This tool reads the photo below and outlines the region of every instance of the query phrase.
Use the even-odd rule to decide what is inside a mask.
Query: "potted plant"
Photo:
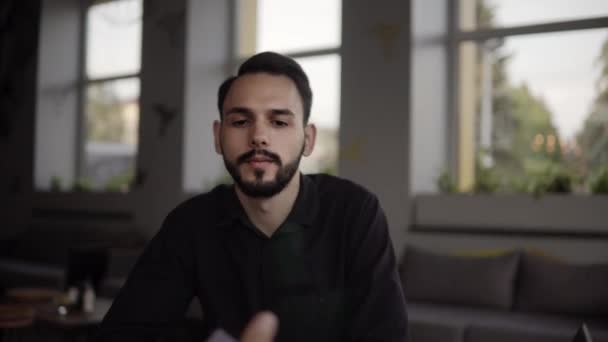
[[[608,166],[605,166],[599,170],[592,178],[590,182],[590,192],[595,195],[600,194],[608,194]]]
[[[449,194],[458,192],[458,188],[456,183],[452,176],[451,175],[447,170],[443,170],[437,180],[436,179],[438,189],[440,193],[445,193]]]
[[[533,178],[530,187],[531,193],[538,197],[547,193],[559,193],[557,194],[571,193],[573,189],[573,184],[575,183],[574,178],[569,172],[560,168],[553,167],[547,169],[542,173]]]

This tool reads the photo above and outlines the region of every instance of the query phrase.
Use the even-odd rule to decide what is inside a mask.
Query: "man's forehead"
[[[229,107],[238,106],[259,105],[278,106],[273,109],[289,109],[293,112],[302,115],[303,111],[303,106],[302,99],[295,84],[289,77],[282,75],[276,75],[262,72],[242,75],[235,79],[228,92],[224,102],[223,111],[229,110]]]
[[[290,78],[284,75],[273,74],[262,72],[257,73],[250,73],[242,75],[236,78],[230,88],[229,94],[235,90],[249,89],[264,90],[271,90],[275,91],[279,90],[285,93],[292,92],[297,92],[297,88],[295,82]]]

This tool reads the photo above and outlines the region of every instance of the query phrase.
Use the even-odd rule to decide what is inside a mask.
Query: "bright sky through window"
[[[142,0],[119,0],[93,5],[88,12],[87,20],[86,73],[88,78],[97,78],[136,73],[140,70],[142,18]]]
[[[541,35],[520,36],[507,39],[502,49],[513,56],[507,66],[508,75],[514,84],[526,83],[535,95],[542,97],[553,114],[554,122],[561,136],[567,140],[573,138],[588,114],[593,100],[597,92],[595,84],[600,74],[596,61],[603,41],[608,39],[608,31],[599,29],[565,33],[553,33]],[[485,4],[495,8],[495,26],[506,27],[543,23],[560,20],[571,20],[608,15],[608,0],[484,0]]]

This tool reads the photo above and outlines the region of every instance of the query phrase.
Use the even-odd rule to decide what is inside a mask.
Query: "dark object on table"
[[[99,292],[103,279],[106,274],[108,267],[108,253],[106,248],[70,248],[68,256],[66,282],[65,290],[73,286],[79,288],[81,294],[84,290],[84,286],[88,282],[92,285],[95,292]]]
[[[591,342],[593,341],[591,336],[585,323],[582,323],[579,329],[573,339],[572,342]]]

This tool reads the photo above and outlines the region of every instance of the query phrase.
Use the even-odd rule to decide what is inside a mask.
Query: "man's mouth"
[[[262,166],[274,163],[274,160],[270,158],[266,157],[261,157],[255,156],[257,157],[249,158],[247,161],[247,163],[254,167],[258,166]]]
[[[254,167],[258,166],[263,167],[261,166],[266,166],[270,164],[276,164],[280,166],[280,159],[273,154],[267,151],[262,150],[260,151],[251,151],[240,156],[237,160],[237,164],[247,164]]]
[[[273,162],[273,160],[269,158],[257,157],[252,158],[248,159],[248,162]]]

